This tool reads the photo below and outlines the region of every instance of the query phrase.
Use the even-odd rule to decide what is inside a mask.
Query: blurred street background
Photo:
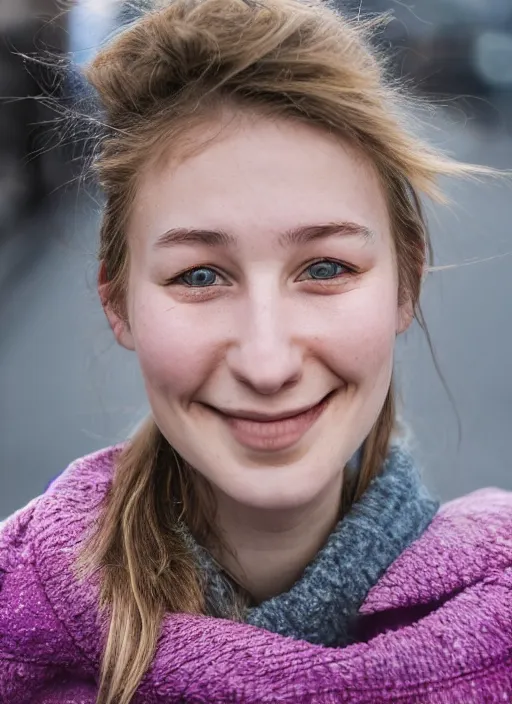
[[[78,0],[69,13],[62,14],[65,0],[0,0],[0,520],[41,492],[74,458],[125,438],[146,412],[144,391],[134,356],[116,347],[100,307],[95,288],[96,266],[95,257],[101,202],[80,180],[80,159],[56,139],[49,122],[53,115],[44,101],[33,99],[44,91],[64,94],[74,88],[57,80],[47,61],[36,64],[22,56],[49,49],[54,59],[71,54],[77,67],[87,64],[99,42],[126,17],[126,9],[108,0]],[[424,333],[416,326],[399,341],[395,374],[401,391],[403,417],[411,428],[427,482],[443,501],[487,485],[512,490],[512,180],[446,183],[450,207],[428,207],[437,269],[428,276],[422,302],[438,363],[449,391],[445,389],[434,366]],[[394,16],[380,40],[391,53],[395,72],[408,78],[418,99],[416,126],[434,143],[464,161],[512,170],[512,0],[363,0],[342,5],[353,15],[391,10]],[[427,97],[435,112],[421,106]]]

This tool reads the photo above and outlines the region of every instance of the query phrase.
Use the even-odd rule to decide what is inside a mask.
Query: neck
[[[229,550],[224,550],[216,556],[217,560],[232,577],[251,594],[255,601],[259,603],[290,589],[323,546],[338,521],[343,477],[336,478],[336,486],[332,486],[308,505],[290,509],[260,509],[237,504],[224,495],[218,498],[218,523]]]

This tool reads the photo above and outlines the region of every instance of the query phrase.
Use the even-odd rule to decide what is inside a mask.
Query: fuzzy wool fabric
[[[421,536],[405,549],[368,593],[358,612],[358,642],[344,647],[327,647],[225,619],[169,613],[164,619],[154,659],[133,700],[133,704],[279,703],[328,704],[494,704],[512,701],[512,494],[496,489],[484,489],[442,506]],[[95,704],[100,663],[107,623],[98,613],[98,575],[79,585],[74,576],[73,564],[111,483],[118,446],[77,460],[55,481],[47,492],[9,519],[0,531],[0,703],[5,704]]]
[[[420,537],[438,510],[440,503],[429,496],[411,456],[402,445],[394,445],[391,450],[380,473],[373,481],[364,495],[338,523],[324,546],[290,590],[247,610],[243,618],[246,623],[286,636],[326,646],[348,645],[356,640],[358,612],[368,593],[387,569],[411,543]],[[194,553],[201,572],[206,575],[206,589],[209,614],[218,617],[229,618],[233,611],[233,603],[236,591],[228,575],[223,572],[205,549],[198,546],[189,535],[187,543]]]

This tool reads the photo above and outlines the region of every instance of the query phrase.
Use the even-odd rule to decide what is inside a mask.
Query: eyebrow
[[[375,239],[375,234],[367,227],[357,223],[344,221],[306,226],[302,226],[288,230],[279,237],[280,246],[302,245],[318,239],[322,239],[332,236],[344,236],[359,237],[367,242]],[[237,245],[237,239],[232,235],[222,230],[216,230],[178,227],[170,229],[158,237],[154,244],[154,248],[159,249],[182,244],[199,244],[209,247],[225,247]]]

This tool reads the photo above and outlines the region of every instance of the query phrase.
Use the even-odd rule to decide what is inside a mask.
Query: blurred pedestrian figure
[[[60,166],[48,148],[50,141],[47,122],[51,115],[38,98],[50,89],[55,77],[47,69],[49,55],[54,62],[67,51],[67,14],[62,12],[62,3],[57,0],[2,0],[0,8],[0,235],[9,231],[16,218],[37,206],[49,189],[58,184]]]
[[[422,278],[428,266],[429,236],[419,197],[440,198],[438,178],[486,175],[486,168],[457,164],[418,139],[409,129],[405,99],[388,81],[370,41],[372,24],[349,21],[319,0],[163,0],[149,7],[108,41],[85,71],[102,116],[94,166],[106,198],[100,237],[98,287],[100,299],[117,343],[137,354],[152,413],[126,442],[77,460],[40,497],[6,521],[0,534],[0,695],[9,702],[126,704],[138,702],[271,702],[447,704],[504,702],[512,698],[512,494],[488,488],[442,506],[426,489],[397,416],[393,380],[394,343],[417,315]]]
[[[117,3],[107,0],[78,0],[69,14],[70,50],[74,64],[78,66],[85,66],[93,58],[105,36],[112,28],[116,13]]]

